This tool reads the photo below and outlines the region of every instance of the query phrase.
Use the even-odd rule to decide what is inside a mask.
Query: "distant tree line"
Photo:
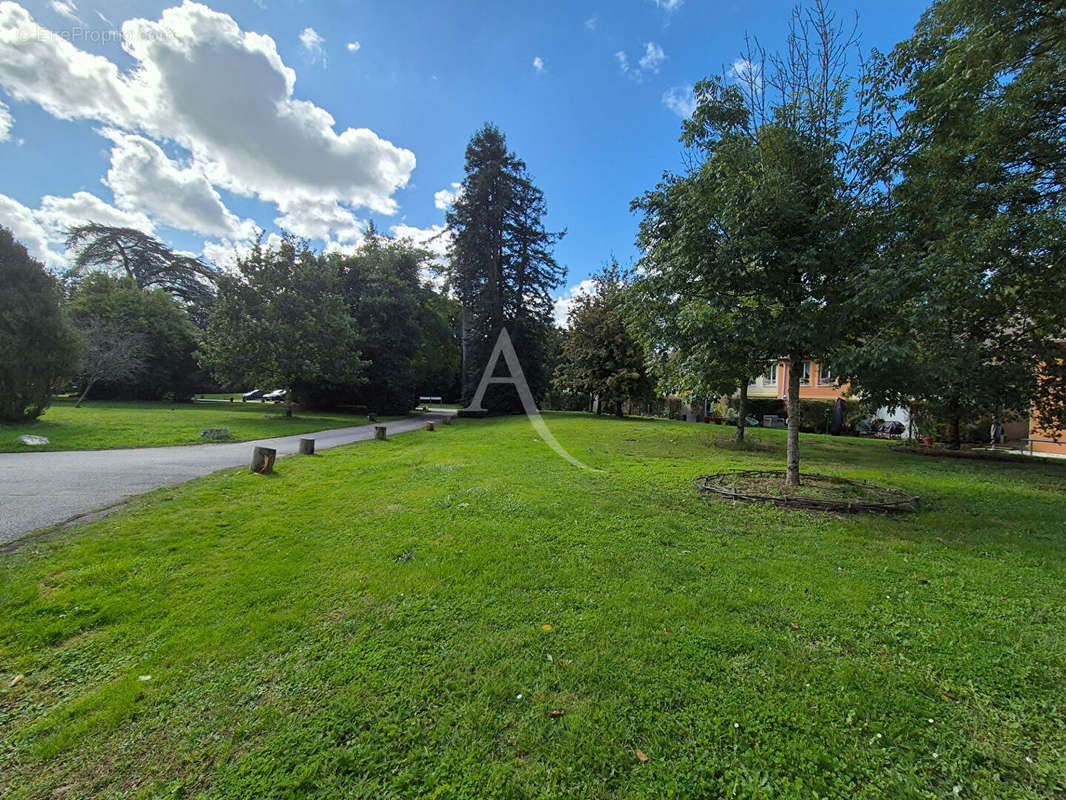
[[[314,253],[305,242],[286,237],[275,248],[256,243],[231,274],[170,248],[144,232],[89,223],[69,232],[73,266],[61,280],[46,270],[6,230],[0,229],[0,350],[2,354],[0,420],[37,419],[57,392],[72,391],[80,403],[87,398],[187,401],[198,391],[262,388],[287,390],[287,414],[296,402],[322,407],[355,406],[385,414],[406,413],[424,392],[453,399],[459,396],[459,304],[430,286],[424,273],[432,261],[431,253],[371,230],[351,254]]]

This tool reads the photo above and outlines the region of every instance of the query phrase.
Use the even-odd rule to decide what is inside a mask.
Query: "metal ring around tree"
[[[695,486],[701,491],[731,500],[752,503],[766,503],[786,508],[845,513],[904,513],[918,510],[920,498],[900,490],[834,476],[812,473],[804,474],[803,481],[809,486],[811,482],[836,488],[855,487],[862,490],[866,496],[858,499],[843,499],[819,498],[785,494],[779,495],[768,494],[756,488],[757,480],[770,477],[784,479],[785,473],[773,470],[747,470],[719,473],[702,476],[695,481]],[[751,488],[745,489],[743,485],[746,479]]]

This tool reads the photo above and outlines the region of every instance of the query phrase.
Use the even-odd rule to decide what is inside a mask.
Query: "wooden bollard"
[[[428,431],[434,431],[435,427],[434,422],[430,421],[431,422],[426,422],[425,426],[425,430]]]
[[[445,416],[441,418],[441,422],[446,425],[450,425],[452,422],[452,418],[449,414],[449,416]]]
[[[374,431],[374,438],[378,440],[386,440],[387,436],[387,431],[385,426],[375,426]]]
[[[276,459],[276,449],[256,446],[253,450],[251,465],[251,472],[258,474],[267,474],[272,472],[274,463]]]
[[[301,438],[299,444],[299,453],[303,455],[313,455],[315,451],[315,440],[312,438]]]

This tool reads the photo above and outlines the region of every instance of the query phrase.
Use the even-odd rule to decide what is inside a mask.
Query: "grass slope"
[[[232,436],[228,441],[242,441],[366,424],[366,417],[341,413],[300,411],[292,418],[285,418],[283,406],[254,402],[178,404],[88,401],[80,408],[73,408],[73,400],[57,399],[37,423],[0,425],[0,452],[126,448],[205,443],[199,432],[206,428],[228,428]],[[28,446],[16,441],[23,433],[49,437],[50,445]]]
[[[742,452],[729,448],[723,429],[691,424],[550,415],[551,429],[571,452],[606,472],[583,473],[552,454],[523,419],[473,421],[280,462],[276,477],[262,478],[237,469],[145,496],[125,512],[0,557],[0,795],[12,798],[63,796],[195,797],[676,798],[1059,798],[1066,789],[1066,472],[1055,465],[941,461],[895,453],[881,442],[804,437],[805,467],[901,487],[927,498],[927,510],[899,518],[822,516],[701,500],[689,486],[694,477],[717,469],[780,465],[785,441],[778,431],[752,431],[753,445]]]

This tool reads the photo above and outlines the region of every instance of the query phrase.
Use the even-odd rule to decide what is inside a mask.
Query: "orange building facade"
[[[848,395],[848,384],[838,384],[830,371],[815,361],[804,361],[801,368],[800,399],[834,400]],[[748,386],[748,394],[749,398],[771,398],[786,399],[788,390],[788,374],[789,366],[787,361],[782,360],[771,366],[769,370]]]

